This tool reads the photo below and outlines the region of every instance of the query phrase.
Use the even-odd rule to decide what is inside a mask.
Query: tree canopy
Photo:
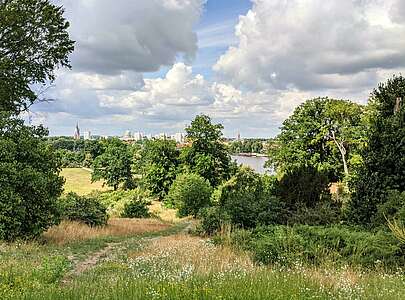
[[[41,99],[41,94],[46,86],[50,84],[55,78],[54,70],[58,67],[70,67],[68,57],[74,48],[74,42],[70,40],[68,32],[69,23],[63,17],[63,8],[53,4],[48,0],[0,0],[0,111],[16,114],[26,110],[36,101]]]
[[[185,167],[191,172],[198,174],[208,180],[213,187],[218,186],[223,180],[227,180],[231,175],[231,159],[227,151],[225,145],[221,142],[223,125],[219,124],[212,124],[211,118],[206,115],[198,115],[191,123],[191,125],[186,128],[187,140],[191,143],[190,147],[183,149],[182,156],[182,161]]]
[[[319,171],[328,175],[331,180],[338,180],[349,174],[350,165],[360,159],[358,155],[359,150],[364,143],[364,127],[362,119],[362,106],[349,101],[324,98],[317,98],[307,101],[299,106],[289,118],[285,120],[281,128],[281,132],[276,141],[270,148],[269,157],[269,164],[276,168],[279,172],[284,173],[284,172],[307,167],[313,167]]]

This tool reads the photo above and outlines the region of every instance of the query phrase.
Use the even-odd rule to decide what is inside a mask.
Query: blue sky
[[[48,96],[57,101],[35,105],[31,114],[34,125],[41,123],[49,128],[52,135],[73,135],[75,123],[80,122],[81,129],[101,135],[120,135],[127,130],[152,134],[181,132],[197,114],[205,113],[224,125],[224,134],[230,138],[240,132],[243,137],[272,137],[278,134],[280,125],[306,99],[323,96],[350,100],[365,104],[373,88],[394,74],[405,73],[405,40],[397,38],[405,35],[405,0],[373,0],[363,1],[341,0],[207,0],[53,0],[65,8],[65,16],[70,22],[69,34],[76,42],[76,49],[71,56],[72,70],[58,70],[54,88],[50,89]]]

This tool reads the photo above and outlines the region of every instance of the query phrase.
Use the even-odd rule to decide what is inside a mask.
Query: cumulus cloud
[[[377,81],[377,70],[405,67],[405,39],[398,38],[405,35],[404,15],[401,11],[404,2],[399,0],[383,1],[379,0],[357,1],[348,0],[334,1],[312,0],[273,0],[254,0],[253,8],[246,15],[241,17],[235,33],[239,39],[239,45],[231,48],[219,59],[213,69],[235,85],[248,87],[254,89],[267,89],[286,90],[292,88],[307,90],[361,88],[368,87]]]
[[[149,72],[158,70],[160,66],[173,64],[178,55],[182,54],[187,58],[193,58],[197,50],[197,36],[192,28],[199,20],[205,0],[118,0],[114,1],[108,0],[77,0],[75,1],[62,1],[66,10],[66,16],[71,22],[71,34],[76,43],[76,50],[72,57],[73,66],[75,70],[105,74],[115,74],[124,71]]]

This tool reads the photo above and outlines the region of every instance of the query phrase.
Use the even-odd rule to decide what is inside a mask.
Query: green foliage
[[[250,153],[263,153],[265,149],[264,148],[263,143],[266,141],[262,139],[245,139],[241,141],[235,141],[231,142],[229,147],[229,151],[231,154]]]
[[[351,222],[359,224],[378,225],[380,224],[372,224],[373,217],[377,212],[378,205],[383,205],[387,200],[389,190],[405,191],[405,148],[404,144],[405,138],[405,78],[401,76],[395,76],[385,83],[381,84],[374,91],[370,99],[371,105],[374,110],[370,118],[370,128],[368,134],[368,143],[362,154],[364,163],[358,170],[350,183],[351,190],[353,191],[352,198],[348,210],[348,218]],[[394,113],[396,102],[398,97],[402,98],[402,105],[400,109]]]
[[[132,157],[127,145],[118,139],[114,138],[107,141],[104,153],[95,158],[93,166],[94,170],[92,174],[92,181],[105,180],[106,185],[113,187],[116,191],[120,184],[124,183],[128,187],[132,187],[133,180],[131,171]]]
[[[216,233],[220,229],[221,225],[225,224],[230,223],[229,217],[225,215],[223,211],[217,206],[213,206],[211,207],[207,207],[200,210],[199,213],[200,223],[197,229],[197,232],[204,235],[212,235]]]
[[[258,224],[265,223],[267,224],[279,221],[282,205],[277,198],[271,194],[273,188],[272,183],[267,177],[263,177],[247,167],[242,167],[231,179],[221,185],[213,195],[213,202],[217,204],[226,216],[228,216],[231,224],[248,228],[252,228]]]
[[[210,205],[210,199],[212,191],[211,186],[209,182],[199,175],[190,173],[187,173],[178,175],[176,179],[173,183],[165,200],[168,204],[173,203],[178,210],[178,214],[180,217],[191,216],[189,215],[196,217],[201,209]]]
[[[151,203],[150,201],[146,201],[143,199],[133,199],[129,202],[125,203],[123,212],[121,215],[122,218],[148,218],[152,215],[149,211],[149,207],[148,207]]]
[[[362,107],[357,104],[348,101],[325,98],[318,98],[307,101],[295,109],[294,113],[288,119],[284,121],[281,132],[276,141],[271,144],[269,148],[269,160],[268,165],[273,166],[279,173],[289,172],[299,169],[311,167],[327,175],[331,181],[342,179],[346,171],[344,165],[346,164],[348,168],[347,173],[351,166],[352,157],[357,155],[364,142],[364,127],[362,117]]]
[[[74,193],[70,193],[61,199],[62,217],[67,220],[74,221],[82,222],[92,227],[97,226],[101,226],[106,225],[108,220],[107,209],[97,198],[90,196],[80,196]]]
[[[231,159],[227,151],[225,145],[221,142],[223,125],[219,124],[212,124],[211,118],[205,115],[199,115],[192,121],[190,126],[186,128],[187,136],[188,141],[192,143],[191,147],[184,148],[181,155],[181,159],[184,166],[189,172],[198,174],[208,180],[213,187],[218,186],[223,180],[227,180],[231,176],[232,168]]]
[[[59,214],[57,200],[62,192],[63,178],[59,177],[60,163],[54,150],[44,142],[44,137],[49,133],[42,127],[26,127],[21,120],[4,117],[0,112],[0,239],[10,240],[35,238],[51,226],[59,222]]]
[[[278,194],[286,204],[289,210],[293,211],[298,209],[300,207],[314,208],[320,202],[330,200],[330,195],[328,190],[329,182],[328,177],[311,166],[307,168],[302,168],[287,172],[280,181],[278,188]]]
[[[260,227],[252,231],[250,238],[248,238],[243,246],[252,251],[255,261],[260,263],[267,264],[276,263],[284,265],[291,265],[298,262],[309,264],[319,264],[327,262],[344,265],[348,263],[352,265],[369,266],[374,266],[380,264],[389,267],[401,266],[405,262],[404,255],[405,250],[395,238],[392,234],[382,231],[375,233],[357,230],[353,228],[337,226],[331,227],[310,226],[302,225],[292,227],[282,226],[274,226]]]
[[[372,221],[376,224],[383,224],[387,222],[387,219],[390,220],[394,219],[399,222],[403,225],[405,224],[405,191],[402,193],[396,190],[392,190],[387,192],[387,200],[383,203],[377,206],[377,213]]]
[[[58,66],[70,67],[68,57],[73,50],[74,42],[69,39],[68,29],[69,24],[63,17],[63,9],[47,0],[2,0],[0,4],[0,112],[9,111],[12,115],[28,109],[35,101],[41,100],[39,95],[32,89],[35,84],[44,84],[55,79],[54,71]]]
[[[177,169],[179,165],[179,152],[176,148],[176,144],[174,141],[165,139],[160,139],[146,142],[141,154],[143,161],[142,166],[143,182],[146,188],[148,189],[161,200],[165,197],[172,183],[175,179],[177,174]]]
[[[107,192],[99,193],[95,193],[91,195],[97,198],[107,209],[108,215],[112,217],[121,217],[125,214],[125,210],[126,206],[130,206],[130,203],[140,204],[145,205],[149,205],[151,201],[148,193],[138,188],[131,190],[123,190]]]

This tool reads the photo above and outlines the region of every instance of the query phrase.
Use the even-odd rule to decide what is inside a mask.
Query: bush
[[[299,262],[318,265],[325,262],[347,264],[366,266],[372,266],[380,263],[389,267],[400,266],[405,263],[405,250],[392,234],[384,231],[379,231],[375,234],[371,232],[347,227],[338,226],[328,227],[300,225],[290,227],[281,225],[275,226],[259,227],[251,232],[251,239],[243,246],[252,251],[255,262],[266,264],[277,263],[284,265],[289,265]]]
[[[151,203],[150,201],[146,201],[142,199],[132,199],[129,203],[125,203],[123,212],[121,215],[122,218],[148,218],[152,215],[151,214],[148,207]]]
[[[150,201],[149,194],[139,188],[133,190],[123,191],[113,191],[109,192],[97,193],[92,194],[92,196],[97,198],[103,205],[107,207],[107,211],[109,216],[114,217],[120,217],[124,214],[125,206],[132,202],[139,202],[137,201],[143,202],[149,206]]]
[[[43,141],[48,132],[42,127],[33,127],[25,126],[22,120],[9,118],[0,112],[0,240],[32,239],[37,237],[50,227],[59,223],[60,219],[58,205],[58,199],[62,192],[64,180],[59,176],[60,162],[53,148]]]
[[[200,233],[208,235],[212,235],[217,232],[220,228],[222,224],[225,224],[229,222],[229,217],[224,214],[222,210],[217,206],[213,206],[215,207],[210,207],[204,208],[200,210],[199,217],[201,220],[198,228],[197,229]]]
[[[272,186],[271,182],[267,177],[263,177],[247,167],[242,167],[231,179],[221,185],[213,194],[213,202],[217,202],[224,215],[228,216],[231,224],[247,228],[252,228],[259,224],[269,224],[280,221],[280,215],[282,212],[282,205],[278,198],[271,195]]]
[[[67,220],[74,221],[82,222],[92,227],[97,226],[101,226],[106,225],[108,220],[107,209],[104,205],[99,202],[98,199],[90,196],[80,196],[74,193],[69,193],[66,197],[62,198],[61,202],[62,212],[62,217]]]
[[[377,206],[377,213],[373,221],[373,223],[377,225],[386,223],[388,218],[390,220],[394,219],[398,221],[402,224],[405,224],[405,192],[400,192],[396,190],[392,190],[387,192],[387,201],[384,203]]]
[[[165,200],[168,204],[173,203],[178,210],[178,215],[181,217],[188,216],[190,215],[196,217],[201,209],[210,205],[210,199],[212,191],[210,183],[205,179],[199,175],[191,173],[184,174],[180,174],[173,183]]]

